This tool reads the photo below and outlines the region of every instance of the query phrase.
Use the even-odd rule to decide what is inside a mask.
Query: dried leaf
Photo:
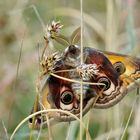
[[[73,45],[79,42],[81,38],[81,28],[79,26],[72,34],[70,38],[71,45],[72,43]]]

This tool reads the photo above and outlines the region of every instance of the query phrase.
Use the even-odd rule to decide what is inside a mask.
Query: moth
[[[81,61],[80,46],[72,44],[71,43],[64,51],[58,55],[57,53],[52,54],[51,56],[43,59],[41,65],[43,69],[43,73],[40,79],[41,86],[39,91],[40,95],[39,99],[35,103],[31,113],[37,112],[37,111],[45,109],[59,109],[68,111],[75,115],[79,117],[80,113],[80,103],[81,93],[83,96],[83,115],[87,113],[91,108],[96,108],[103,109],[108,108],[113,106],[122,100],[125,95],[135,88],[140,88],[140,59],[124,55],[113,53],[107,52],[103,52],[92,48],[86,47],[83,50],[83,64]],[[29,123],[30,127],[34,128],[47,127],[47,117],[50,123],[57,121],[70,121],[74,120],[74,118],[65,114],[57,112],[52,114],[52,112],[45,114],[39,114],[33,118],[29,119]],[[80,88],[81,82],[82,80],[82,94]],[[51,74],[47,74],[50,72]]]

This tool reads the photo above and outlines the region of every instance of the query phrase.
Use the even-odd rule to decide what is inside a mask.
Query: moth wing
[[[115,66],[116,63],[120,62],[124,65],[125,69],[125,72],[124,73],[120,75],[120,77],[123,81],[125,85],[126,85],[129,90],[130,87],[130,89],[136,86],[133,85],[139,86],[137,87],[140,87],[140,60],[139,58],[131,57],[127,55],[118,54],[109,52],[104,52],[104,55],[109,59],[111,63]]]

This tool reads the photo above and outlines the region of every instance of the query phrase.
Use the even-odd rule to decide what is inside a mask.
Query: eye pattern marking
[[[72,92],[71,91],[65,90],[65,91],[61,93],[60,98],[60,108],[64,110],[69,110],[69,111],[73,109],[73,104],[74,96]]]
[[[111,84],[110,80],[109,79],[105,77],[101,77],[100,79],[99,77],[98,83],[103,83],[105,85],[98,85],[98,87],[102,90],[103,89],[105,91],[109,89]]]
[[[69,91],[64,91],[61,95],[60,99],[63,104],[68,105],[72,103],[73,101],[73,97],[74,99],[73,94],[73,93]]]
[[[126,69],[125,65],[121,62],[117,62],[113,64],[113,65],[115,69],[119,75],[123,74],[126,70]]]

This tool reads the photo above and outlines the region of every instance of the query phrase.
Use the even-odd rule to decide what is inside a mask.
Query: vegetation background
[[[53,20],[60,20],[64,25],[63,34],[69,36],[80,24],[80,1],[76,0],[1,0],[0,3],[0,140],[8,140],[15,128],[23,119],[29,115],[36,96],[36,89],[35,85],[39,70],[38,67],[38,46],[43,47],[45,43],[44,38],[43,40],[45,26]],[[110,51],[140,57],[140,20],[139,16],[140,12],[140,0],[88,0],[83,0],[84,22],[84,45],[102,50]],[[139,97],[136,96],[137,90],[133,90],[118,104],[111,108],[102,110],[92,109],[84,117],[84,122],[88,129],[92,139],[99,140],[140,140],[140,102],[135,99]],[[52,126],[52,134],[53,140],[79,140],[79,123],[75,121],[71,123],[62,123]],[[34,137],[30,138],[30,130],[28,126],[26,122],[18,131],[13,140],[25,140],[29,139],[36,140],[36,139],[43,140],[49,139],[47,128],[40,133],[37,131],[33,131]],[[55,43],[52,49],[57,50],[63,51],[64,47]],[[83,140],[86,140],[86,133],[84,131]]]

